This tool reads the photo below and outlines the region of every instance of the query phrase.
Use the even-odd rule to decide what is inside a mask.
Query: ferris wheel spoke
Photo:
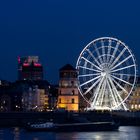
[[[134,74],[130,74],[118,73],[113,73],[110,75],[115,75],[124,76],[131,77],[129,76],[134,76]]]
[[[93,81],[95,81],[95,80],[100,78],[101,76],[100,75],[96,77],[91,79],[92,80],[89,80],[80,85],[80,87],[81,87]]]
[[[104,98],[106,90],[107,90],[106,85],[107,87],[107,81],[105,81],[104,90],[103,88],[104,92],[104,93],[101,98],[101,105],[103,105]]]
[[[112,91],[114,92],[112,92],[116,102],[116,103],[118,107],[119,103],[121,103],[119,96],[119,94],[115,86],[109,76],[109,81],[112,88]]]
[[[97,66],[93,63],[85,58],[86,57],[81,57],[82,59],[89,63],[93,66],[97,68],[99,70],[101,70],[101,68]]]
[[[117,61],[118,63],[118,61],[124,53],[126,50],[126,48],[124,48],[114,61],[112,64],[110,63],[111,64],[110,67],[110,68],[114,66],[116,63]]]
[[[111,47],[112,41],[110,39],[109,42],[107,54],[107,64],[109,61],[110,57]]]
[[[101,40],[102,49],[103,61],[105,62],[106,61],[105,54],[105,48],[103,40]]]
[[[106,87],[105,83],[106,85],[105,76],[104,79],[98,91],[98,96],[97,96],[95,105],[100,106],[102,104],[104,95],[105,95],[105,85]]]
[[[132,86],[134,85],[124,80],[113,75],[110,76],[122,82],[131,86]]]
[[[100,106],[102,106],[103,103],[103,100],[105,95],[105,91],[106,91],[106,81],[104,80],[103,84],[102,84],[101,92],[102,94],[101,93],[99,98],[100,99],[100,102],[99,103],[100,103]],[[97,100],[99,100],[97,99]],[[101,99],[100,98],[101,98]]]
[[[127,109],[128,108],[124,105],[122,97],[121,97],[116,88],[111,78],[109,76],[109,79],[116,93],[115,95],[117,95],[119,100],[120,100],[120,105],[121,103],[126,111]]]
[[[100,75],[100,73],[96,73],[92,74],[88,74],[80,75],[77,77],[86,77],[91,76]]]
[[[118,100],[114,97],[113,90],[111,88],[109,81],[107,79],[107,84],[112,97],[115,105],[117,106],[117,104],[118,104],[116,100]]]
[[[112,73],[115,72],[119,71],[133,67],[135,67],[134,63],[133,65],[131,65],[117,69],[111,71]]]
[[[127,94],[129,94],[127,90],[120,85],[113,77],[112,80],[113,80],[115,84],[117,84],[119,88],[125,92]]]
[[[116,88],[116,87],[113,82],[111,78],[109,76],[109,80],[113,89],[115,97],[118,103],[120,103],[122,101],[122,97],[121,99],[117,89]],[[120,101],[119,102],[119,100],[120,100]]]
[[[104,79],[104,78],[103,76],[99,84],[98,85],[98,86],[95,90],[95,95],[93,95],[90,99],[91,102],[92,100],[92,106],[94,106],[97,100],[97,96],[99,95],[99,91]]]
[[[101,56],[97,47],[96,44],[94,44],[95,50],[97,54],[97,59],[98,57],[101,64],[103,63],[102,57],[101,59],[100,55]]]
[[[120,62],[112,68],[110,69],[112,70],[119,66],[125,62],[133,56],[131,55],[130,55],[122,61]]]
[[[92,69],[94,68],[89,68],[82,66],[78,66],[78,68],[80,68],[92,71],[97,72],[101,73],[100,72],[99,70]]]
[[[90,55],[95,61],[98,65],[100,68],[101,64],[101,63],[97,62],[99,61],[97,60],[89,49],[86,49],[87,51]]]
[[[88,90],[84,93],[82,94],[85,95],[90,91],[100,82],[101,78],[99,78],[92,86],[88,88]]]
[[[116,54],[118,50],[118,48],[120,44],[118,41],[117,43],[114,50],[112,55],[113,57],[111,57],[110,61],[108,62],[111,64],[113,60],[114,57],[115,57]]]

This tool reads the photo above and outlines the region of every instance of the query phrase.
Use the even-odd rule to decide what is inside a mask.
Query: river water
[[[125,127],[120,127],[118,131],[108,132],[74,132],[62,133],[44,132],[27,132],[26,130],[18,128],[19,127],[11,128],[0,128],[0,140],[140,140],[140,127],[132,126],[123,126]]]

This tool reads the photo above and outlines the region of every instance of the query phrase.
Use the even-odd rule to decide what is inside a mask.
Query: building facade
[[[42,67],[41,63],[39,63],[39,59],[38,56],[29,56],[25,57],[18,57],[18,80],[43,80],[43,65]]]
[[[8,82],[4,82],[4,84],[2,80],[1,82],[0,89],[0,112],[4,112],[17,111],[22,111],[22,104],[21,100],[22,96],[22,88],[19,84],[13,83],[9,83],[8,85]]]
[[[44,80],[45,81],[25,81],[26,84],[27,82],[27,87],[24,91],[22,95],[22,102],[23,110],[26,111],[39,111],[37,112],[48,111],[49,109],[49,94],[50,86],[48,82]]]
[[[127,102],[128,106],[130,111],[140,111],[140,84],[137,84],[135,87],[135,88],[132,92],[130,96],[128,101]]]
[[[45,89],[39,89],[37,85],[35,86],[29,87],[28,92],[24,92],[22,98],[23,107],[24,111],[37,111],[41,112],[42,111],[46,111],[48,109],[49,105],[48,99],[49,101],[48,95],[45,91]]]
[[[79,94],[77,86],[77,70],[72,66],[69,64],[66,65],[59,70],[59,78],[60,76],[59,84],[58,95],[57,108],[60,109],[64,109],[70,111],[78,111],[79,109]]]

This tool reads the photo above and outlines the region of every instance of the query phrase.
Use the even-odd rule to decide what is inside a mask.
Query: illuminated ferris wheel
[[[124,43],[119,40],[115,38],[107,37],[103,37],[94,40],[87,45],[82,51],[77,61],[76,67],[78,71],[78,88],[80,92],[83,97],[90,105],[90,109],[101,109],[114,110],[123,109],[127,110],[127,107],[125,102],[126,100],[130,95],[133,89],[136,82],[136,63],[134,57],[134,56],[129,48]]]

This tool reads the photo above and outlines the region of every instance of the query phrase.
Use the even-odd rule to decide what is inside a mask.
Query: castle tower
[[[66,65],[59,70],[59,78],[60,76],[59,84],[59,88],[58,92],[59,92],[58,96],[58,100],[57,107],[60,109],[64,109],[70,111],[78,111],[79,107],[79,94],[77,86],[77,70],[72,66],[69,64]]]

